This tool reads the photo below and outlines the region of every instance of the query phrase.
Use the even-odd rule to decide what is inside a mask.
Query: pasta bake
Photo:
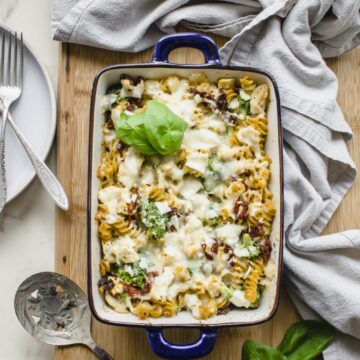
[[[269,89],[265,83],[258,84],[248,76],[239,79],[222,77],[215,82],[209,81],[203,73],[195,73],[185,79],[174,75],[159,79],[147,79],[122,75],[118,83],[109,89],[101,102],[105,120],[103,126],[103,151],[97,173],[100,185],[96,218],[103,254],[100,264],[101,277],[98,288],[108,306],[118,312],[130,312],[142,319],[174,316],[180,311],[190,311],[194,318],[203,319],[224,314],[234,308],[255,308],[259,306],[263,294],[273,274],[271,227],[276,212],[268,186],[271,174],[271,161],[265,151]]]

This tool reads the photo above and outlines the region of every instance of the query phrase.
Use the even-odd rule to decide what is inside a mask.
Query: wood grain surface
[[[90,93],[94,76],[98,70],[107,65],[119,63],[138,63],[150,61],[152,49],[136,54],[118,53],[77,45],[64,44],[62,47],[59,78],[59,111],[57,135],[57,174],[69,197],[71,207],[67,213],[57,209],[56,220],[56,270],[74,280],[86,292],[86,208],[88,125],[90,101]],[[278,311],[274,318],[265,324],[251,327],[223,329],[218,331],[218,338],[214,350],[206,359],[214,359],[240,360],[243,341],[250,338],[272,345],[278,344],[288,326],[299,318],[283,288]],[[360,125],[358,118],[360,111],[360,103],[357,94],[360,90],[360,48],[333,60],[327,62],[339,77],[339,102],[354,132],[354,138],[349,147],[355,162],[359,165]],[[115,359],[138,360],[156,359],[147,342],[146,331],[142,329],[106,326],[93,320],[92,329],[94,339],[110,353]],[[360,182],[358,181],[344,200],[326,229],[328,233],[360,226],[360,218],[353,215],[360,198]],[[90,360],[96,357],[82,345],[65,348],[56,348],[55,360]],[[181,63],[202,63],[202,57],[196,50],[180,49],[171,54],[171,61]],[[184,343],[193,341],[198,334],[196,330],[186,329],[165,330],[166,337],[173,342]],[[213,36],[219,46],[224,43],[224,39]]]

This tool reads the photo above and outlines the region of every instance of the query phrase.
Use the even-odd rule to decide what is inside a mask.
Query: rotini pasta
[[[232,261],[231,266],[230,275],[230,287],[237,290],[242,289],[244,288],[245,280],[244,274],[246,274],[247,269],[248,271],[249,266],[247,262],[238,258],[236,258]]]
[[[256,85],[254,81],[247,76],[246,76],[242,78],[241,77],[240,82],[241,88],[247,91],[250,91],[255,89]]]
[[[263,261],[260,259],[253,262],[251,264],[251,269],[246,279],[245,284],[245,298],[251,302],[251,303],[255,303],[257,299],[258,289],[258,284],[260,279],[263,274],[263,270],[264,266]]]
[[[108,306],[119,312],[130,312],[141,319],[175,316],[180,311],[188,309],[197,320],[227,313],[231,307],[257,307],[260,303],[267,263],[271,255],[271,229],[276,210],[268,187],[271,176],[271,160],[265,154],[268,125],[266,115],[269,91],[266,84],[258,84],[248,76],[239,79],[223,77],[216,82],[210,82],[203,73],[196,73],[186,79],[174,75],[161,79],[144,79],[122,75],[116,92],[116,100],[105,99],[106,120],[103,129],[103,151],[97,173],[100,183],[98,208],[95,219],[98,223],[98,235],[102,245],[103,255],[99,265],[100,273],[99,290]],[[144,155],[133,147],[123,144],[116,134],[116,126],[123,112],[128,119],[150,107],[149,100],[161,101],[188,124],[179,151],[169,155]]]

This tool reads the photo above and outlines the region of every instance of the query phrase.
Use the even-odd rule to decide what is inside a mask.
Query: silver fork
[[[3,104],[3,111],[0,132],[0,165],[1,169],[0,180],[0,213],[1,213],[5,205],[7,197],[7,187],[5,165],[5,131],[7,119],[10,107],[21,95],[23,76],[23,41],[22,32],[19,39],[16,33],[14,35],[10,32],[6,36],[4,31],[1,39],[0,70],[0,98]],[[5,43],[6,37],[8,37],[7,46]]]
[[[8,120],[15,133],[22,144],[34,167],[38,177],[46,190],[51,196],[57,205],[62,209],[67,210],[69,206],[67,195],[58,180],[44,162],[38,156],[27,141],[14,121],[9,111],[9,108],[12,103],[17,100],[21,93],[23,72],[23,42],[22,33],[19,40],[15,32],[15,36],[10,34],[10,41],[14,41],[15,46],[15,65],[13,65],[15,70],[15,76],[14,85],[11,84],[6,87],[1,85],[5,82],[4,81],[0,82],[0,113],[2,112],[3,116],[2,123],[2,131],[5,132],[5,125]],[[5,184],[2,188],[4,196],[1,197],[3,202],[0,206],[0,214],[6,202],[6,188],[5,168],[4,163],[1,167],[1,172],[2,184]],[[4,74],[2,64],[4,67],[4,48],[5,38],[3,35],[1,47],[0,78]],[[14,93],[20,93],[17,97],[13,96],[7,103],[6,101],[10,87],[15,88]],[[0,142],[2,138],[4,143],[4,132],[0,138]],[[9,51],[12,50],[11,45],[9,45]],[[6,103],[8,104],[6,113]],[[15,38],[12,40],[11,35]],[[1,89],[5,89],[3,93]],[[11,53],[9,57],[10,60]]]

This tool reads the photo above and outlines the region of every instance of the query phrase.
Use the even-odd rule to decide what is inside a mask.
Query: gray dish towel
[[[338,331],[335,342],[325,351],[325,360],[360,360],[360,230],[351,230],[327,236],[320,236],[321,232],[355,179],[356,170],[345,145],[351,137],[351,131],[336,102],[337,80],[322,58],[337,56],[360,44],[360,0],[239,0],[211,2],[196,2],[185,0],[53,0],[53,10],[52,19],[54,39],[123,51],[137,52],[153,45],[161,35],[175,31],[174,26],[181,23],[193,30],[223,35],[230,39],[220,51],[223,64],[244,65],[262,68],[273,74],[280,88],[285,145],[284,158],[285,184],[285,220],[286,242],[284,261],[287,286],[295,303],[303,316],[307,318],[321,317],[333,325]]]

